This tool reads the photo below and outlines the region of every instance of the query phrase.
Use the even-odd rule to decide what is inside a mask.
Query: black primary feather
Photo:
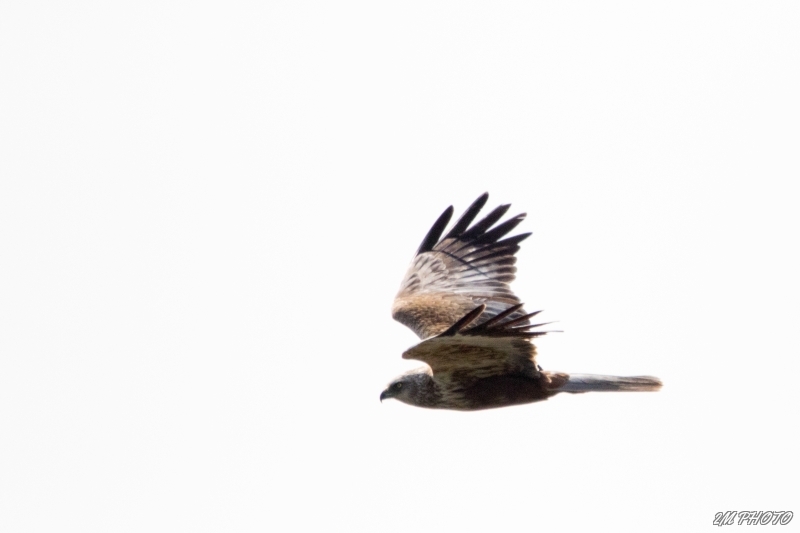
[[[450,336],[454,336],[480,316],[486,308],[486,306],[482,304],[468,313],[445,331],[440,334],[439,337]]]
[[[524,305],[520,303],[506,309],[497,315],[478,325],[468,328],[485,310],[486,306],[482,304],[468,313],[449,328],[437,336],[441,337],[452,336],[457,334],[475,336],[503,337],[505,336],[532,338],[554,331],[528,331],[528,330],[550,324],[553,322],[534,324],[519,324],[527,321],[542,312],[541,310],[512,318],[501,323],[505,319],[521,309]]]
[[[463,233],[457,237],[461,240],[468,241],[479,236],[487,230],[501,218],[507,212],[510,207],[510,204],[504,204],[496,208],[485,217]]]
[[[453,206],[449,206],[440,216],[431,228],[425,237],[418,250],[417,255],[426,252],[431,251],[436,244],[438,243],[442,233],[452,217],[454,211]]]
[[[485,192],[471,204],[469,208],[464,213],[445,237],[445,239],[453,238],[457,237],[465,231],[485,205],[489,197],[488,192]]]

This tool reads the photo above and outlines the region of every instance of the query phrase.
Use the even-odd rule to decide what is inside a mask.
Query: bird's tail
[[[662,382],[657,378],[649,376],[637,376],[629,377],[609,376],[589,374],[557,374],[568,379],[554,380],[554,389],[558,392],[580,393],[594,391],[658,391],[662,386]]]

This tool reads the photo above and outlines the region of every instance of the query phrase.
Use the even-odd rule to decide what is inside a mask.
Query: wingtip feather
[[[488,192],[485,192],[472,203],[462,215],[450,231],[446,234],[445,239],[451,238],[455,238],[461,235],[468,227],[487,203],[489,196]]]
[[[439,335],[443,337],[455,335],[461,331],[467,326],[474,321],[486,310],[486,304],[480,304],[480,305],[468,313],[445,331]]]
[[[449,222],[454,212],[453,206],[451,205],[441,214],[428,232],[417,250],[417,255],[431,250],[438,242],[445,228]]]

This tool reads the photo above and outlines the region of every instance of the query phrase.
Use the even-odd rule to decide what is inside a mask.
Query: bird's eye
[[[402,388],[403,384],[402,382],[398,382],[394,384],[394,387],[396,390],[400,390]]]

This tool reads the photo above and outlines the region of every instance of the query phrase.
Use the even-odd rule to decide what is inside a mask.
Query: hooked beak
[[[383,391],[380,396],[380,401],[382,402],[384,399],[391,398],[393,397],[389,390],[390,389],[387,389]]]

